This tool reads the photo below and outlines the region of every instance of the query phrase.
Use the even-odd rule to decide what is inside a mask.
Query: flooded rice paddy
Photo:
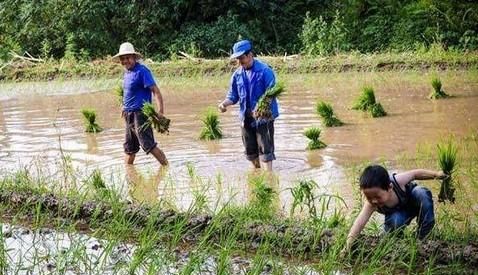
[[[213,205],[216,201],[242,203],[247,202],[250,194],[247,178],[251,170],[250,165],[244,156],[236,105],[220,116],[224,139],[217,141],[205,142],[198,139],[201,126],[200,115],[209,106],[215,106],[224,98],[230,76],[183,79],[163,79],[157,77],[165,102],[165,113],[172,121],[169,135],[156,135],[157,140],[169,159],[170,167],[161,170],[154,157],[138,152],[134,168],[123,165],[123,146],[124,131],[120,105],[112,90],[119,80],[0,84],[0,173],[18,170],[22,167],[59,177],[58,168],[64,165],[61,156],[66,156],[76,170],[86,175],[98,167],[109,184],[120,190],[132,200],[153,202],[162,199],[172,200],[180,209],[187,209],[198,191],[205,193]],[[404,72],[317,74],[278,76],[286,81],[287,94],[280,99],[281,114],[275,125],[276,160],[273,165],[279,179],[278,188],[281,208],[289,208],[291,201],[290,192],[280,192],[293,186],[297,179],[314,179],[325,192],[337,193],[348,202],[352,201],[352,179],[346,175],[346,167],[365,161],[394,160],[402,154],[415,152],[417,144],[438,142],[448,135],[464,136],[478,129],[478,76],[475,71],[437,72],[442,81],[444,90],[454,97],[444,100],[432,101],[427,98],[432,89],[430,83],[433,73]],[[388,116],[376,119],[350,108],[364,85],[373,86],[378,100],[387,112]],[[325,128],[314,110],[318,99],[331,103],[337,116],[346,123],[343,127]],[[322,127],[322,140],[328,145],[324,150],[306,151],[307,142],[302,130],[311,126]],[[85,134],[80,109],[93,107],[97,112],[97,121],[105,130],[97,134]],[[190,170],[204,180],[203,185],[191,180]]]

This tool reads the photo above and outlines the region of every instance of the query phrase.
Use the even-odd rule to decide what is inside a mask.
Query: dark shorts
[[[147,118],[141,111],[128,112],[124,111],[125,125],[125,133],[124,152],[127,154],[135,154],[139,151],[140,147],[147,153],[148,153],[157,146],[154,138],[153,131],[151,127],[141,127],[146,122]]]
[[[243,145],[244,143],[246,158],[251,161],[256,159],[259,157],[262,162],[267,162],[275,160],[274,147],[274,121],[272,120],[257,126],[251,126],[247,118],[242,128],[241,126]]]

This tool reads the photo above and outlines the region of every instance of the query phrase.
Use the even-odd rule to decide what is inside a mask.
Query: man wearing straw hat
[[[218,105],[218,109],[222,112],[226,111],[228,106],[235,104],[239,102],[239,118],[242,123],[241,129],[246,158],[252,163],[255,168],[260,168],[262,162],[267,171],[272,171],[272,161],[275,160],[274,147],[274,119],[279,116],[278,104],[275,98],[271,102],[272,119],[264,121],[256,121],[252,115],[260,98],[267,90],[275,85],[275,76],[272,68],[268,65],[254,58],[252,51],[252,43],[248,40],[241,40],[233,45],[233,53],[230,59],[237,59],[240,65],[231,77],[230,88],[226,98]]]
[[[142,57],[140,53],[136,52],[132,44],[128,42],[120,44],[119,52],[113,58],[120,61],[125,70],[123,80],[123,107],[122,116],[125,120],[125,129],[126,129],[124,146],[125,160],[125,164],[133,164],[137,153],[141,147],[147,154],[150,153],[164,166],[168,164],[167,159],[163,151],[158,148],[154,138],[153,132],[151,127],[142,127],[147,119],[141,110],[145,102],[152,102],[152,94],[156,102],[159,115],[163,115],[164,109],[162,96],[150,70],[144,65],[137,61]]]

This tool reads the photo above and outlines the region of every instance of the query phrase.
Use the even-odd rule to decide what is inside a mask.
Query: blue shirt
[[[231,78],[230,87],[227,97],[230,100],[235,104],[238,102],[240,107],[239,114],[240,121],[244,121],[246,114],[254,110],[260,97],[265,93],[267,89],[273,87],[275,84],[275,76],[273,70],[266,64],[258,60],[254,59],[253,64],[249,72],[246,73],[246,70],[241,66],[234,72]],[[271,104],[271,109],[274,120],[279,116],[278,105],[277,101],[274,97]],[[250,81],[248,76],[249,73]]]
[[[151,86],[155,85],[155,81],[150,70],[142,64],[136,63],[134,67],[130,70],[128,70],[124,73],[123,88],[124,92],[123,97],[123,109],[128,112],[140,110],[145,102],[151,102],[152,97],[152,93],[150,89]]]

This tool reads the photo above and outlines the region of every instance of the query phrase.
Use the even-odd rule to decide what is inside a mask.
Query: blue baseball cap
[[[239,57],[249,51],[252,50],[252,43],[248,40],[242,40],[238,42],[236,42],[233,46],[233,54],[229,57],[232,59],[238,58]]]

